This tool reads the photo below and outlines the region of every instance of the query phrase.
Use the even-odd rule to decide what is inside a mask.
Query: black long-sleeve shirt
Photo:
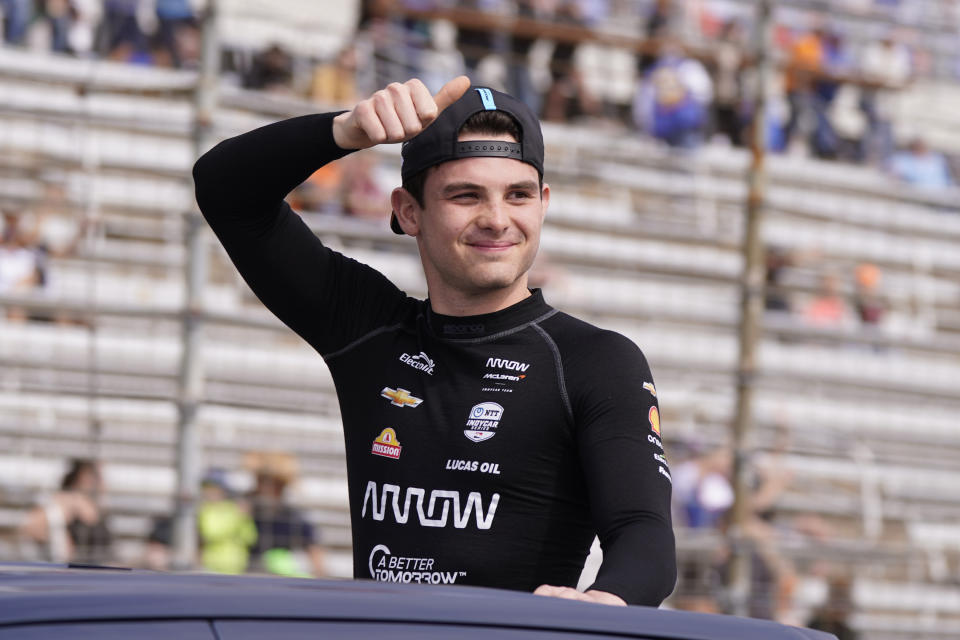
[[[224,141],[202,157],[194,168],[198,204],[234,263],[261,301],[323,356],[335,381],[343,419],[356,577],[391,581],[469,584],[530,591],[542,584],[575,586],[595,532],[599,536],[605,557],[593,588],[617,594],[632,604],[658,605],[671,592],[677,575],[670,516],[670,476],[659,435],[659,415],[651,373],[640,349],[624,336],[595,327],[548,306],[537,289],[525,300],[495,313],[468,317],[441,316],[425,301],[409,297],[376,270],[324,247],[282,198],[321,166],[346,154],[332,139],[332,113],[285,120]]]

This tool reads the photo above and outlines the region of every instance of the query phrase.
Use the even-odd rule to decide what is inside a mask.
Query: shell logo
[[[649,411],[648,417],[652,431],[659,437],[661,437],[660,419],[659,412],[657,406],[652,406]]]
[[[386,428],[381,431],[379,436],[374,440],[371,451],[372,454],[393,459],[399,459],[402,447],[398,441],[396,433],[393,428]]]

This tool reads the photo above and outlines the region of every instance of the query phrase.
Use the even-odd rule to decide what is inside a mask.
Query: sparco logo
[[[487,360],[486,366],[490,368],[498,368],[523,372],[527,371],[530,365],[526,363],[521,363],[517,361],[507,360],[499,358],[492,358],[492,357]]]
[[[420,352],[419,355],[411,356],[404,352],[399,358],[400,361],[416,369],[432,375],[434,371],[434,361],[424,352]]]
[[[416,514],[422,527],[446,527],[452,513],[454,528],[465,529],[470,523],[473,514],[477,528],[481,530],[491,529],[500,494],[494,493],[484,514],[483,499],[479,492],[470,492],[462,506],[460,491],[431,489],[425,508],[426,489],[409,487],[404,492],[400,486],[386,483],[382,485],[382,492],[378,493],[376,481],[369,481],[366,488],[361,517],[365,518],[368,514],[368,506],[371,517],[377,521],[384,521],[390,506],[395,520],[399,524],[406,524],[410,516],[411,504],[416,499]],[[405,493],[402,509],[400,505],[401,493]]]
[[[374,579],[381,582],[442,584],[454,584],[458,577],[467,576],[465,571],[438,571],[434,570],[435,559],[429,558],[394,556],[386,545],[378,544],[372,549],[368,561],[370,576]]]

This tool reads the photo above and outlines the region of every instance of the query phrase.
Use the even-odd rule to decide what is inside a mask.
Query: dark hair
[[[75,459],[71,460],[69,469],[62,479],[61,484],[61,490],[70,490],[75,488],[78,482],[80,475],[86,471],[89,471],[95,474],[99,474],[97,463],[95,461],[87,459]]]
[[[512,116],[502,111],[491,110],[487,111],[480,111],[469,117],[460,128],[458,135],[463,133],[480,134],[494,136],[505,134],[512,136],[516,142],[522,142],[522,136],[520,126]],[[424,207],[423,192],[425,183],[429,170],[434,167],[430,167],[410,177],[402,183],[402,187],[411,194],[420,206]],[[540,176],[540,188],[543,184],[542,176]]]

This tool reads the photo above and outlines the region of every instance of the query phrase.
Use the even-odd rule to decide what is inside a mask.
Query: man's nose
[[[509,217],[505,203],[498,201],[493,201],[486,203],[476,221],[478,226],[482,228],[498,231],[504,231],[509,225]]]

